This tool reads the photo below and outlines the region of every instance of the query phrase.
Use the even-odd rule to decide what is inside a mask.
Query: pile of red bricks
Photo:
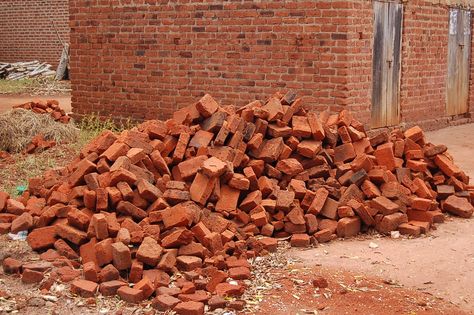
[[[69,123],[71,117],[59,106],[59,102],[56,100],[46,100],[48,101],[36,100],[38,101],[33,101],[18,105],[13,106],[13,108],[21,108],[31,110],[36,113],[41,114],[49,114],[54,120],[65,124]]]
[[[43,151],[53,147],[57,144],[54,140],[46,140],[42,134],[37,134],[39,135],[34,136],[30,143],[28,145],[25,149],[25,153],[33,154],[34,153]]]
[[[292,91],[284,95],[277,93],[263,103],[255,101],[239,109],[230,106],[222,107],[208,94],[196,103],[180,110],[168,121],[148,121],[119,135],[106,131],[85,147],[74,161],[64,169],[47,171],[43,177],[30,179],[28,192],[16,200],[0,192],[0,229],[2,233],[29,230],[28,242],[33,249],[41,252],[42,262],[23,264],[13,259],[4,260],[4,270],[14,273],[21,272],[23,282],[42,282],[41,288],[47,290],[55,280],[72,281],[71,290],[81,296],[92,297],[99,292],[105,296],[118,294],[123,300],[136,303],[155,295],[152,304],[160,310],[173,309],[179,314],[202,314],[206,303],[212,309],[226,306],[242,308],[242,301],[228,302],[224,297],[240,297],[246,288],[243,280],[252,277],[247,259],[276,249],[276,238],[290,236],[291,246],[307,246],[341,237],[350,237],[374,228],[382,234],[397,230],[403,234],[416,235],[427,232],[434,223],[443,221],[445,212],[468,218],[473,214],[474,189],[468,183],[468,178],[453,162],[444,145],[426,144],[422,129],[414,127],[403,132],[398,130],[368,138],[362,125],[345,110],[337,114],[308,112]],[[45,270],[55,268],[48,279],[43,279]]]

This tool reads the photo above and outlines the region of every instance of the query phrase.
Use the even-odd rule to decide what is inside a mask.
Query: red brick
[[[130,282],[135,283],[141,280],[142,279],[143,271],[143,263],[137,260],[133,260],[132,263],[130,270],[129,279]]]
[[[335,163],[342,162],[347,162],[355,158],[356,156],[352,143],[345,143],[347,144],[342,144],[334,148],[334,161]]]
[[[355,236],[360,233],[361,224],[361,220],[357,217],[344,217],[338,221],[337,228],[337,233],[338,237],[342,237],[346,238],[350,237]]]
[[[241,203],[239,207],[242,210],[247,212],[251,210],[261,203],[262,201],[262,194],[260,190],[256,190],[247,194],[247,195]]]
[[[79,245],[86,242],[87,238],[87,234],[84,232],[69,226],[65,224],[59,224],[55,226],[57,235],[63,238],[68,240],[74,244]]]
[[[316,192],[314,196],[314,198],[308,209],[308,213],[314,214],[316,215],[320,213],[324,206],[328,197],[329,193],[325,188],[319,188]]]
[[[418,236],[421,234],[421,230],[419,226],[415,226],[408,223],[403,223],[398,226],[398,230],[400,233],[401,234],[405,235]]]
[[[86,298],[95,296],[98,287],[97,283],[95,283],[91,281],[79,279],[80,280],[76,280],[71,283],[71,291],[75,294],[79,295],[82,297]]]
[[[278,246],[278,242],[277,239],[269,237],[266,237],[259,239],[259,243],[263,246],[263,248],[270,252],[274,252],[276,251]]]
[[[312,282],[313,287],[323,289],[328,287],[328,282],[324,277],[320,276],[316,276],[311,282]]]
[[[213,191],[216,184],[216,177],[210,178],[206,175],[199,173],[197,173],[190,188],[190,195],[192,200],[202,205],[205,205],[208,199]]]
[[[76,279],[81,276],[81,271],[76,269],[74,269],[68,266],[64,266],[57,269],[56,270],[56,271],[59,275],[60,280],[63,282],[70,282]]]
[[[145,264],[153,267],[157,265],[162,252],[162,247],[158,244],[156,240],[150,237],[145,237],[138,250],[136,254],[137,259]]]
[[[420,230],[422,234],[424,234],[428,233],[431,227],[431,223],[429,222],[425,222],[421,221],[409,220],[408,223],[415,226],[420,227]]]
[[[113,161],[117,160],[120,156],[125,156],[130,148],[125,144],[120,142],[116,142],[110,146],[106,151],[102,153],[99,157],[104,157],[108,159],[106,160]]]
[[[440,168],[442,172],[448,176],[458,176],[461,172],[461,170],[446,156],[442,154],[437,154],[434,159],[434,163]]]
[[[88,262],[91,261],[95,262],[97,265],[97,259],[95,253],[95,245],[98,241],[94,238],[92,238],[89,242],[80,246],[80,254],[82,261],[83,264]]]
[[[159,311],[163,311],[172,310],[175,306],[181,302],[181,300],[167,294],[160,294],[162,295],[158,295],[154,298],[151,305]]]
[[[376,229],[381,233],[388,233],[397,229],[400,224],[408,222],[407,215],[399,212],[395,213],[383,216],[382,220],[381,221],[376,223]]]
[[[194,135],[189,142],[189,147],[201,148],[205,148],[208,147],[214,136],[214,133],[202,130],[198,130]],[[217,142],[217,138],[216,136],[216,140]]]
[[[452,214],[465,218],[470,218],[472,215],[474,211],[474,206],[465,198],[454,196],[449,196],[444,202],[442,205],[443,209],[444,210]]]
[[[76,208],[71,208],[73,209],[70,209],[67,215],[68,224],[73,227],[83,231],[86,231],[88,226],[89,226],[90,221],[90,217],[82,211]]]
[[[160,197],[161,197],[162,193],[161,192],[158,188],[147,181],[143,179],[139,179],[136,183],[136,186],[138,190],[139,195],[143,198],[150,202],[153,202]]]
[[[15,259],[10,257],[6,257],[2,262],[3,270],[6,274],[15,274],[20,273],[22,264],[21,261]]]
[[[219,159],[215,157],[211,157],[203,162],[201,167],[202,171],[203,174],[209,177],[218,177],[222,175],[227,169],[227,164]]]
[[[123,281],[117,280],[111,280],[113,281],[102,282],[99,287],[99,289],[100,293],[104,296],[113,296],[117,294],[117,291],[120,287],[127,286],[127,283]]]
[[[133,172],[123,169],[121,169],[110,173],[110,181],[109,185],[114,187],[117,183],[121,182],[125,182],[129,184],[130,185],[134,185],[138,178],[137,177]]]
[[[117,206],[116,209],[118,213],[122,213],[123,214],[132,216],[135,219],[139,220],[144,219],[147,215],[147,213],[142,209],[138,207],[132,203],[127,201],[120,201]]]
[[[292,247],[308,247],[310,244],[310,239],[309,235],[305,234],[294,234],[291,236],[290,243]]]
[[[131,267],[131,256],[130,249],[125,245],[121,242],[117,242],[117,243],[112,244],[112,248],[113,262],[114,266],[119,270],[123,270],[127,269]]]
[[[189,271],[194,270],[201,267],[202,265],[202,259],[198,257],[192,256],[178,256],[177,259],[177,265],[180,270]]]
[[[400,207],[389,199],[383,196],[382,196],[374,198],[370,202],[370,207],[377,210],[380,213],[384,215],[388,215],[396,212],[399,211]]]
[[[179,315],[203,315],[204,313],[204,303],[200,302],[190,301],[186,302],[182,302],[176,305],[173,310],[174,311]]]
[[[107,238],[109,237],[107,220],[104,214],[94,214],[91,219],[91,223],[93,227],[95,236],[98,240],[102,240]]]
[[[310,126],[311,131],[313,139],[318,140],[323,140],[325,137],[325,132],[320,120],[314,112],[309,112],[307,115],[307,119]]]
[[[212,293],[215,291],[217,285],[220,283],[224,282],[228,277],[228,276],[227,272],[218,270],[217,270],[211,274],[210,277],[210,278],[206,286],[206,290]]]
[[[83,267],[84,279],[87,280],[94,282],[99,282],[99,269],[95,262],[91,261],[88,262],[83,264]]]
[[[7,199],[5,209],[6,207],[6,212],[17,215],[21,215],[22,214],[26,211],[25,206],[20,201],[13,199],[9,198],[11,199]]]
[[[0,212],[5,209],[7,201],[9,198],[9,194],[5,192],[0,191]]]
[[[98,266],[102,266],[111,263],[113,260],[113,250],[112,246],[113,242],[113,239],[109,238],[104,240],[103,240],[95,244],[94,249],[95,249],[96,259]]]
[[[127,302],[136,304],[141,302],[144,298],[143,296],[143,292],[140,290],[126,286],[121,286],[117,291],[117,295],[123,300]]]
[[[322,209],[321,208],[320,214],[325,217],[333,220],[337,219],[337,210],[340,204],[339,202],[331,198],[327,198]],[[318,198],[316,194],[315,200],[317,198]]]
[[[381,166],[385,166],[389,171],[393,171],[396,167],[396,163],[393,151],[393,143],[387,143],[385,144],[377,146],[379,147],[375,150],[374,154],[376,158],[377,164]]]
[[[55,240],[54,247],[59,254],[60,255],[65,257],[69,259],[73,259],[74,260],[79,258],[79,256],[69,245],[69,244],[62,239]]]
[[[237,207],[238,200],[240,195],[240,190],[232,188],[227,185],[223,185],[222,187],[221,185],[221,196],[217,203],[216,204],[216,211],[220,212],[224,211],[229,212],[235,211]]]
[[[96,170],[96,165],[90,161],[86,159],[81,160],[77,165],[77,167],[75,171],[70,175],[68,179],[68,183],[73,187],[78,186],[83,180],[85,175],[92,172]]]
[[[303,167],[299,161],[293,158],[288,158],[290,159],[286,159],[278,161],[276,168],[285,174],[289,175],[290,176],[294,176],[303,171]]]
[[[221,283],[217,284],[216,289],[216,294],[220,296],[227,297],[225,296],[232,297],[238,297],[242,295],[243,295],[245,289],[242,285],[238,284],[234,284],[223,282],[225,283]]]
[[[422,129],[418,126],[415,126],[405,131],[404,134],[405,138],[408,138],[414,141],[415,142],[419,142],[417,141],[423,140],[424,136]]]
[[[134,289],[136,289],[142,291],[143,297],[145,299],[149,298],[154,292],[155,290],[154,285],[149,278],[145,276],[144,278],[135,284]]]
[[[234,173],[228,182],[229,187],[234,188],[240,190],[248,190],[250,187],[250,181],[243,175],[238,173]]]
[[[99,273],[99,278],[101,282],[105,282],[114,280],[118,280],[120,276],[119,273],[119,272],[112,264],[108,264],[101,269]]]
[[[163,270],[167,272],[172,272],[176,264],[176,258],[177,254],[176,251],[170,251],[165,253],[164,253],[160,260],[159,264],[158,262],[157,268]]]
[[[308,158],[312,159],[313,158],[319,153],[322,148],[322,144],[321,141],[311,140],[302,140],[297,146],[297,152],[301,155]]]
[[[217,309],[224,309],[227,305],[227,300],[219,296],[215,295],[210,298],[208,302],[208,305],[211,311]]]
[[[419,198],[413,198],[411,205],[412,208],[416,210],[427,211],[431,209],[432,205],[431,199]]]
[[[283,190],[279,190],[277,194],[276,204],[274,209],[288,212],[295,198],[295,193],[292,191]]]
[[[196,104],[196,108],[200,115],[206,118],[211,116],[212,114],[218,110],[219,106],[219,105],[210,94],[205,94]]]
[[[284,147],[284,142],[282,137],[278,137],[270,140],[265,140],[262,144],[261,149],[257,157],[258,158],[268,163],[271,163],[277,160],[281,153]]]
[[[29,233],[27,237],[27,241],[29,245],[33,250],[37,251],[46,249],[51,248],[56,241],[56,228],[53,226],[47,226],[49,227],[39,228],[35,229]]]

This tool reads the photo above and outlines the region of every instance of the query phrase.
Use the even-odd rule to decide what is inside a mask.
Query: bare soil
[[[323,314],[328,315],[355,314],[376,315],[380,314],[389,315],[408,314],[412,315],[445,314],[470,314],[441,298],[436,297],[427,292],[406,288],[396,284],[391,284],[381,278],[360,273],[350,272],[334,266],[329,267],[309,266],[306,260],[294,267],[291,273],[281,272],[282,289],[269,291],[260,307],[260,311],[256,314],[302,314]],[[320,275],[328,280],[328,287],[321,289],[313,287],[311,280]]]

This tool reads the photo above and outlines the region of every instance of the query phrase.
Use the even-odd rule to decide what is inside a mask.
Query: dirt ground
[[[36,96],[20,95],[0,95],[0,113],[10,110],[12,106],[22,104],[34,100],[43,100],[54,99],[58,100],[61,107],[67,112],[71,112],[71,96],[68,94],[63,94],[61,95]]]

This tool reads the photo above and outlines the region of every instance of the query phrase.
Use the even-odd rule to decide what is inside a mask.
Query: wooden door
[[[373,61],[372,109],[371,122],[372,127],[381,127],[395,125],[399,123],[400,83],[401,56],[401,40],[402,28],[403,6],[401,3],[374,1],[374,28]]]
[[[471,12],[467,10],[463,10],[458,8],[453,8],[450,10],[449,25],[448,53],[447,95],[447,115],[456,115],[466,113],[468,109],[469,68],[470,69],[469,63],[471,49],[470,45],[471,41]]]

